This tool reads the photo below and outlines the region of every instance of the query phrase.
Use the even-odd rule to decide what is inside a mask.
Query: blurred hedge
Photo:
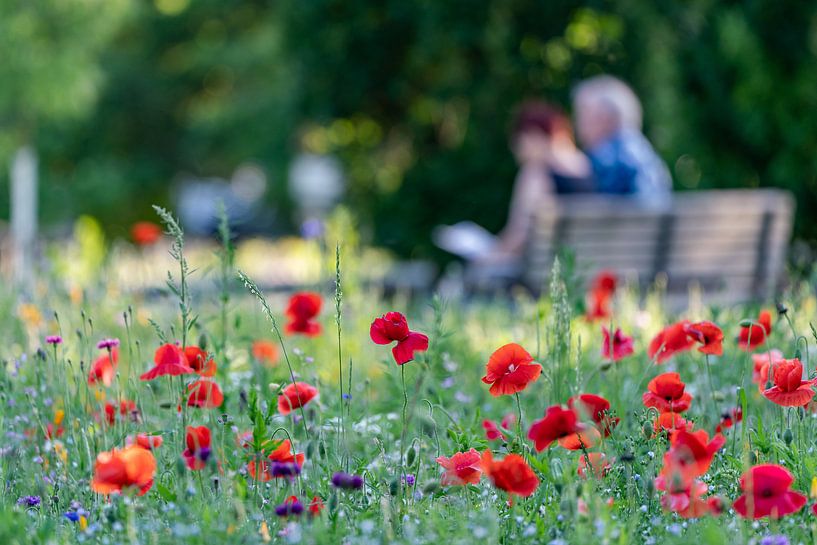
[[[813,241],[817,228],[807,218],[817,207],[817,4],[790,0],[749,0],[744,2],[611,0],[582,2],[498,0],[492,2],[372,0],[251,1],[247,0],[118,0],[126,13],[108,19],[113,30],[103,46],[93,40],[94,17],[87,17],[88,32],[75,32],[52,44],[56,51],[83,51],[76,70],[92,75],[94,102],[83,114],[66,116],[43,107],[23,121],[17,115],[20,99],[38,85],[66,89],[59,71],[8,92],[9,80],[0,78],[0,121],[6,124],[0,144],[4,162],[15,143],[34,140],[43,158],[43,220],[57,221],[82,213],[94,214],[116,233],[148,213],[151,202],[167,202],[167,186],[178,172],[228,176],[242,161],[255,160],[270,172],[274,187],[269,200],[288,220],[285,169],[297,147],[339,155],[346,167],[350,185],[348,199],[375,240],[408,255],[431,255],[428,232],[437,223],[472,218],[495,230],[503,224],[515,168],[507,146],[507,128],[515,103],[534,95],[568,104],[570,87],[583,77],[607,71],[630,80],[644,101],[647,132],[673,171],[677,188],[784,186],[798,194],[798,235]],[[39,14],[58,14],[59,1],[41,2]],[[0,40],[0,47],[25,48],[36,32],[11,45]],[[17,22],[0,19],[0,34]],[[7,191],[0,190],[1,214]]]

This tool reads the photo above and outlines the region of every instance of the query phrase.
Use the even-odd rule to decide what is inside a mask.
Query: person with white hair
[[[597,192],[609,194],[631,195],[650,205],[665,205],[671,197],[672,181],[667,167],[658,156],[642,132],[642,108],[639,100],[630,87],[617,78],[607,75],[600,75],[580,82],[573,91],[573,101],[577,136],[584,147],[592,166]]]

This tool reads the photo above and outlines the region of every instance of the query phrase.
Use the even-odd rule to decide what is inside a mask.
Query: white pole
[[[33,148],[25,146],[18,149],[14,156],[11,167],[11,211],[12,270],[15,281],[20,284],[28,285],[32,279],[34,256],[34,249],[37,232],[37,157]]]

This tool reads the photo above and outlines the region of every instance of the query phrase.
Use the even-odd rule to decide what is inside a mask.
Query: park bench
[[[699,289],[706,303],[726,304],[770,299],[780,285],[792,228],[794,201],[790,192],[774,189],[754,190],[719,190],[676,193],[668,206],[658,209],[638,204],[631,199],[596,195],[575,195],[544,203],[535,215],[523,265],[522,279],[534,291],[544,290],[555,256],[565,250],[575,259],[575,270],[588,281],[599,270],[611,270],[624,280],[646,287],[659,283],[665,287],[667,298],[688,299],[691,289]]]

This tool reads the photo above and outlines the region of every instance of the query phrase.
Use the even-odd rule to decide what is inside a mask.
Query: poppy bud
[[[390,481],[389,486],[389,490],[391,495],[393,496],[397,496],[399,488],[399,484],[400,484],[398,479],[394,479]]]
[[[206,351],[207,347],[207,341],[206,336],[203,334],[199,336],[198,347],[202,349],[200,350]]]
[[[611,368],[613,364],[612,360],[606,360],[601,363],[600,368],[602,371],[606,371],[610,369]]]
[[[725,396],[722,392],[718,391],[717,391],[713,393],[713,399],[716,401],[720,402],[725,400]]]
[[[789,443],[790,445],[793,440],[793,434],[791,429],[787,428],[784,432],[783,434],[783,438],[784,442],[788,445]]]
[[[642,432],[647,439],[652,438],[654,433],[654,426],[652,423],[645,421],[642,426]]]
[[[623,462],[628,463],[632,462],[636,459],[635,458],[634,454],[631,452],[626,452],[620,456],[620,460]]]
[[[750,451],[749,454],[749,461],[750,465],[754,465],[757,464],[758,459],[756,454],[755,451]]]
[[[407,453],[406,462],[407,465],[410,466],[412,465],[416,458],[416,451],[414,448],[410,448]]]
[[[334,493],[330,496],[329,501],[329,509],[330,513],[332,513],[336,512],[338,505],[338,498],[337,494]]]
[[[786,315],[788,311],[788,308],[781,302],[777,302],[776,305],[776,309],[779,315],[782,316]]]
[[[324,441],[319,443],[318,451],[321,458],[324,459],[326,458],[326,449]]]
[[[430,494],[436,492],[439,488],[440,484],[438,480],[432,480],[427,482],[424,486],[422,490],[424,494]]]
[[[307,445],[305,452],[306,453],[306,457],[307,459],[311,459],[313,458],[314,450],[314,443],[310,441]]]

